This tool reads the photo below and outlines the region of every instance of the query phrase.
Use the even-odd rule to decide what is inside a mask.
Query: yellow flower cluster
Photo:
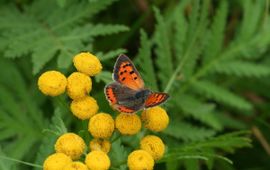
[[[97,57],[92,54],[84,52],[77,55],[73,58],[73,62],[78,72],[74,72],[66,78],[63,74],[57,71],[47,71],[40,76],[38,80],[38,86],[41,92],[50,96],[57,96],[62,94],[66,91],[68,95],[72,100],[70,108],[73,115],[82,120],[90,119],[89,122],[89,131],[95,139],[90,142],[89,147],[91,151],[85,156],[85,164],[77,160],[82,160],[82,156],[87,150],[87,146],[81,137],[74,133],[66,133],[61,135],[57,140],[55,144],[55,153],[47,157],[43,165],[44,170],[105,170],[109,169],[111,163],[107,154],[110,150],[111,145],[109,141],[105,139],[110,137],[114,130],[114,120],[109,114],[103,113],[97,114],[99,107],[95,99],[89,95],[92,89],[92,79],[88,76],[95,76],[102,70],[102,66]]]
[[[75,160],[79,160],[84,152],[86,151],[86,145],[83,139],[79,136],[73,133],[67,133],[62,135],[57,139],[57,140],[55,144],[55,149],[56,153],[53,154],[48,157],[47,158],[44,162],[43,166],[44,170],[100,170],[105,170],[109,169],[110,165],[110,160],[109,158],[104,151],[100,151],[95,149],[89,153],[87,155],[85,159],[85,164]],[[100,149],[104,148],[105,149],[109,150],[108,145],[110,146],[110,144],[107,140],[104,144],[101,142],[103,144]]]
[[[57,71],[48,71],[42,74],[38,80],[38,86],[41,92],[50,96],[57,96],[62,94],[66,91],[68,96],[72,99],[70,106],[71,111],[76,118],[83,120],[89,120],[88,126],[88,130],[93,138],[87,146],[85,142],[80,136],[74,133],[66,133],[61,135],[57,140],[55,144],[55,153],[48,156],[43,165],[44,170],[107,170],[110,168],[111,162],[107,154],[110,152],[111,146],[109,139],[113,134],[116,129],[121,135],[136,135],[143,127],[154,132],[159,132],[163,130],[168,126],[169,118],[166,111],[159,106],[147,109],[142,112],[141,117],[136,114],[119,113],[114,120],[110,114],[102,112],[98,113],[99,107],[96,100],[88,94],[92,91],[92,81],[90,76],[96,76],[102,69],[102,65],[96,56],[87,52],[84,52],[77,55],[73,58],[74,65],[77,71],[70,74],[67,78],[61,73]],[[162,158],[165,151],[165,146],[162,140],[158,136],[148,135],[142,138],[140,142],[140,148],[130,153],[127,160],[127,164],[130,170],[152,170],[154,166],[154,162]],[[83,160],[84,155],[84,163],[77,160]],[[86,153],[89,149],[90,153]]]
[[[38,86],[41,92],[46,95],[53,96],[57,96],[62,94],[66,91],[69,97],[73,100],[70,106],[72,113],[78,118],[82,120],[90,119],[94,115],[98,112],[99,107],[95,99],[89,95],[92,89],[92,79],[88,76],[93,76],[98,74],[102,70],[102,66],[98,58],[92,54],[88,52],[83,52],[78,54],[73,58],[73,62],[78,72],[74,72],[66,78],[63,74],[57,71],[48,71],[44,73],[39,77],[38,82]]]
[[[141,115],[141,119],[135,114],[124,114],[122,113],[117,116],[116,121],[116,127],[119,131],[121,133],[125,135],[131,135],[136,133],[140,131],[142,122],[145,128],[155,132],[159,132],[163,130],[167,127],[169,122],[169,118],[166,111],[159,106],[157,106],[143,111]],[[157,136],[151,135],[147,135],[141,139],[140,144],[140,149],[134,151],[129,154],[127,163],[130,170],[152,170],[154,166],[154,162],[162,158],[164,154],[165,150],[165,146],[162,140]]]

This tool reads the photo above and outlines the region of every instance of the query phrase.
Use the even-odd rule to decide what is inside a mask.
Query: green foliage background
[[[57,136],[67,131],[79,133],[88,142],[89,135],[86,129],[87,123],[80,121],[73,117],[68,108],[70,101],[65,95],[55,98],[46,97],[39,92],[36,85],[38,76],[46,70],[56,69],[68,74],[74,71],[72,64],[72,56],[82,51],[89,51],[97,55],[103,63],[104,71],[95,78],[91,95],[96,98],[102,111],[114,114],[104,97],[103,90],[106,83],[111,82],[111,73],[116,57],[123,52],[133,59],[148,87],[154,90],[168,92],[171,97],[165,106],[171,120],[168,128],[163,132],[155,135],[161,136],[167,146],[165,157],[155,165],[155,169],[165,169],[169,170],[186,169],[190,170],[203,169],[234,170],[232,169],[266,170],[270,169],[269,157],[270,125],[269,121],[270,99],[270,33],[269,0],[157,0],[153,1],[135,0],[131,1],[117,0],[22,0],[13,1],[0,0],[0,163],[0,169],[31,169],[31,167],[6,159],[8,157],[41,165],[46,156],[53,152],[53,146]],[[126,165],[120,163],[126,160],[129,152],[137,148],[141,133],[133,137],[122,137],[114,142],[110,156],[112,163],[112,169],[127,169]]]

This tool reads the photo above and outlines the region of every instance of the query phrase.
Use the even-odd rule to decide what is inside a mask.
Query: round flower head
[[[78,118],[83,120],[91,118],[94,114],[96,114],[99,108],[99,107],[96,101],[93,97],[87,96],[81,99],[73,100],[70,107],[73,114]]]
[[[154,166],[154,160],[152,156],[147,152],[143,150],[136,150],[129,154],[128,159],[128,166],[130,170],[152,170]]]
[[[67,79],[67,92],[70,98],[75,99],[83,98],[84,97],[91,91],[92,87],[92,82],[90,77],[89,77],[85,74],[77,72],[73,72]]]
[[[67,80],[65,76],[61,73],[57,71],[47,71],[40,76],[38,80],[38,86],[41,92],[45,94],[46,95],[52,96],[56,96],[61,94],[65,92],[66,87],[67,83]]]
[[[79,136],[73,133],[68,133],[64,134],[58,138],[55,145],[55,149],[57,153],[63,153],[69,156],[74,160],[79,159],[82,154],[84,151],[86,146],[82,138]]]
[[[90,143],[89,148],[90,146],[91,151],[97,150],[102,151],[106,153],[108,153],[109,152],[111,147],[111,143],[107,140],[103,139],[93,139]]]
[[[62,153],[57,153],[53,154],[48,157],[47,158],[44,162],[43,165],[43,170],[58,170],[63,169],[63,167],[72,162],[71,158],[66,155]]]
[[[145,128],[146,128],[153,131],[158,132],[159,132],[165,129],[167,126],[169,122],[169,118],[165,110],[158,106],[151,108],[144,111],[143,112],[141,116],[143,123],[144,121]]]
[[[64,170],[88,170],[87,166],[81,162],[77,161],[76,162],[72,162],[66,165],[63,169]]]
[[[152,135],[147,135],[149,136],[145,136],[141,141],[140,144],[140,148],[143,150],[147,151],[154,159],[155,160],[159,160],[163,155],[165,150],[165,146],[163,142],[159,137]]]
[[[90,119],[88,127],[89,132],[91,133],[93,137],[98,138],[109,138],[112,134],[114,130],[114,121],[111,115],[104,113],[100,113],[95,115]]]
[[[133,135],[139,132],[141,128],[141,121],[138,115],[136,114],[121,113],[116,117],[115,124],[116,128],[118,129],[121,134],[126,135]]]
[[[102,70],[102,66],[98,58],[94,55],[88,52],[82,52],[74,57],[73,60],[74,65],[78,71],[86,74],[90,76],[93,76],[97,74]]]
[[[92,151],[88,154],[87,155],[85,159],[85,162],[87,166],[89,169],[90,170],[105,170],[109,169],[110,165],[110,160],[108,156],[102,151]]]

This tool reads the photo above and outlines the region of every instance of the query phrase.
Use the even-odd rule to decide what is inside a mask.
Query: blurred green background
[[[101,111],[114,114],[104,97],[103,90],[106,83],[111,82],[111,74],[116,57],[122,53],[127,54],[135,63],[147,86],[153,90],[168,92],[172,98],[164,105],[171,119],[168,129],[163,132],[155,134],[162,138],[167,146],[166,153],[163,159],[156,163],[155,170],[174,170],[183,169],[192,170],[201,169],[234,170],[270,170],[270,113],[270,33],[269,0],[110,0],[0,0],[0,160],[0,170],[15,169],[32,169],[32,167],[5,159],[8,157],[41,165],[45,158],[53,152],[54,141],[58,137],[49,131],[60,133],[65,129],[79,134],[89,141],[89,134],[87,134],[87,122],[83,122],[73,117],[68,108],[70,101],[65,95],[55,98],[42,95],[37,88],[37,78],[43,72],[49,70],[59,70],[67,76],[75,70],[72,64],[72,57],[82,51],[88,51],[98,56],[103,64],[103,72],[94,78],[92,94],[97,100]],[[109,153],[113,169],[127,169],[125,164],[120,165],[119,162],[125,161],[129,152],[137,148],[141,133],[132,137],[123,137],[113,144],[113,150]]]

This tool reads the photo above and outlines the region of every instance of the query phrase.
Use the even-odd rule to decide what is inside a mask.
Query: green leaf
[[[35,163],[38,164],[43,164],[44,160],[51,154],[54,153],[54,145],[58,137],[62,134],[66,133],[67,131],[67,130],[61,117],[60,109],[58,108],[56,109],[51,121],[48,125],[49,128],[43,130],[43,137],[39,148],[36,156]]]
[[[179,122],[175,120],[172,120],[167,128],[163,133],[167,135],[172,136],[178,139],[181,139],[185,141],[198,141],[209,138],[210,137],[214,135],[215,135],[216,132],[214,130],[208,129],[201,127],[194,126],[191,124],[184,122]]]
[[[250,114],[250,112],[247,112],[252,110],[252,105],[244,99],[242,97],[238,96],[232,92],[228,90],[209,81],[198,81],[193,83],[193,87],[194,87],[196,91],[204,95],[208,98],[213,99],[219,102],[244,111],[240,113],[246,114]]]
[[[221,1],[219,9],[218,9],[214,18],[213,24],[211,26],[210,38],[209,39],[206,47],[204,51],[204,63],[206,63],[208,62],[217,56],[220,52],[223,46],[224,32],[224,31],[226,27],[226,23],[228,10],[228,6],[227,1]]]
[[[4,49],[4,56],[10,58],[21,57],[27,54],[31,54],[33,65],[33,73],[38,73],[44,66],[47,63],[54,58],[58,56],[58,66],[61,68],[68,68],[72,62],[72,57],[82,50],[86,48],[86,43],[89,47],[93,42],[93,38],[97,36],[104,36],[129,30],[126,26],[120,25],[100,24],[94,25],[90,23],[82,24],[82,20],[88,19],[115,1],[113,0],[102,0],[104,1],[80,2],[82,3],[71,2],[64,7],[60,8],[55,1],[49,1],[45,3],[44,1],[36,1],[31,4],[21,12],[16,7],[7,5],[1,10],[0,15],[5,16],[0,19],[0,29],[2,32],[0,37],[0,41],[4,41],[1,45],[0,49]],[[14,27],[10,22],[12,21],[21,27]],[[50,12],[46,11],[49,7]]]
[[[229,75],[233,75],[241,77],[256,77],[258,78],[270,75],[270,70],[268,66],[260,65],[262,64],[257,64],[252,62],[240,61],[235,60],[233,61],[229,61],[216,64],[213,71],[217,71],[216,72],[225,74]]]
[[[126,167],[127,156],[128,156],[127,152],[123,145],[121,143],[121,138],[118,139],[112,143],[111,151],[109,153],[110,158],[113,158],[112,165],[111,165],[114,169],[117,168],[121,170],[124,170]]]
[[[157,82],[155,72],[156,74],[151,56],[151,47],[152,43],[151,42],[148,38],[146,33],[142,30],[140,32],[141,36],[140,39],[141,45],[141,49],[140,47],[136,62],[140,68],[140,74],[141,72],[146,85],[147,86],[151,87],[152,90],[158,90],[157,86]]]
[[[98,83],[102,81],[107,84],[111,82],[112,82],[112,73],[107,71],[102,71],[102,72],[95,76],[95,79]]]
[[[212,104],[203,103],[197,99],[189,95],[182,95],[181,97],[185,99],[180,102],[179,101],[179,105],[182,109],[185,114],[188,115],[192,116],[195,119],[200,121],[213,128],[217,130],[221,130],[222,128],[222,126],[220,122],[214,113],[214,108],[216,107]]]
[[[158,8],[154,8],[155,16],[157,21],[156,30],[155,34],[154,41],[157,46],[157,47],[155,50],[155,52],[157,56],[156,63],[160,71],[158,73],[158,77],[159,77],[161,81],[161,85],[162,89],[164,89],[168,80],[170,76],[173,72],[172,56],[170,47],[170,43],[168,34],[168,30],[166,26],[166,24],[163,17],[160,13],[159,9]]]

